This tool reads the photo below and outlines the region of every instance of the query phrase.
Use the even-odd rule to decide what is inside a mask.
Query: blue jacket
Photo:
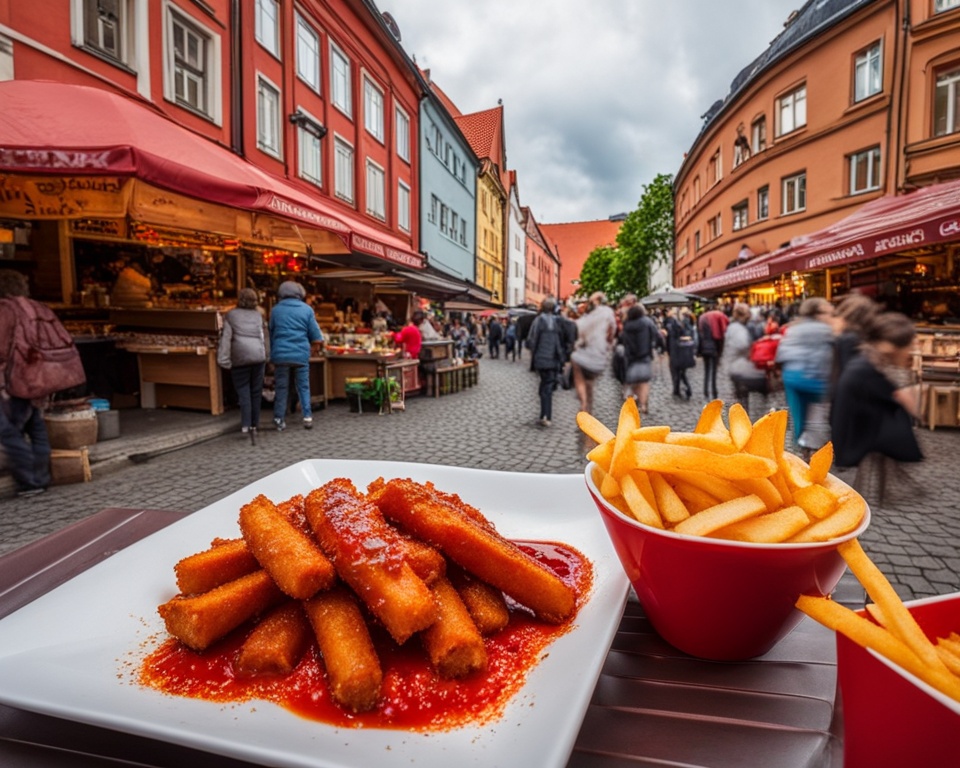
[[[309,361],[312,342],[322,341],[323,337],[311,307],[299,298],[283,298],[272,309],[269,322],[271,361],[275,363],[281,363],[307,365]]]

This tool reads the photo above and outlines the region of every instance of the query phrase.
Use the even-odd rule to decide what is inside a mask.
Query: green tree
[[[617,252],[615,248],[605,246],[594,249],[590,254],[581,269],[577,294],[586,296],[596,291],[608,291],[610,265],[616,257]]]
[[[639,297],[649,293],[651,275],[658,264],[669,260],[673,252],[674,232],[674,205],[672,175],[659,173],[649,185],[644,185],[644,190],[637,209],[627,216],[617,236],[617,249],[609,267],[607,290],[613,300],[627,293],[636,293]]]

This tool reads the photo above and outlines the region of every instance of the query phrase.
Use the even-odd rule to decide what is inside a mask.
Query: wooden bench
[[[426,374],[426,395],[437,397],[441,395],[459,391],[477,384],[479,377],[479,367],[477,361],[465,361],[461,364],[440,366]]]

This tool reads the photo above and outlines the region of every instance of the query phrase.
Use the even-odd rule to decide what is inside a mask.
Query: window
[[[280,95],[279,90],[263,77],[258,77],[257,98],[257,144],[258,148],[272,155],[280,157]]]
[[[854,101],[857,102],[876,94],[880,92],[882,87],[882,72],[881,49],[880,43],[878,42],[856,56],[855,62],[855,86]]]
[[[399,228],[404,231],[410,232],[410,203],[411,191],[409,186],[402,181],[398,181],[398,194],[397,223]]]
[[[309,130],[300,123],[297,127],[298,158],[299,175],[304,178],[318,185],[322,185],[322,156],[321,141],[314,131]]]
[[[315,92],[320,92],[320,45],[319,36],[309,23],[298,14],[296,18],[297,36],[297,59],[296,63],[298,77],[311,87]]]
[[[337,45],[331,42],[330,50],[331,56],[331,96],[333,104],[341,111],[348,116],[352,116],[350,61]]]
[[[740,203],[732,207],[732,228],[734,231],[742,229],[748,226],[748,202],[745,200]]]
[[[806,180],[806,176],[804,172],[790,177],[784,178],[782,182],[782,214],[790,214],[805,210]]]
[[[777,136],[781,136],[790,133],[806,124],[806,86],[804,85],[781,97],[778,101],[778,111],[779,119]]]
[[[935,0],[934,5],[934,12],[937,13],[943,12],[951,9],[960,7],[960,0]]]
[[[701,235],[699,230],[694,233],[694,246],[695,252],[699,252],[701,245]]]
[[[438,217],[438,212],[440,203],[438,198],[434,195],[431,195],[431,204],[430,209],[428,215],[428,222],[436,224]]]
[[[399,157],[405,161],[409,162],[410,158],[410,123],[409,118],[403,110],[397,107],[395,113],[396,152]]]
[[[335,195],[341,199],[352,203],[354,199],[354,181],[353,148],[337,136],[335,140]]]
[[[716,216],[709,219],[707,223],[708,227],[708,241],[711,241],[717,238],[722,234],[721,227],[721,218],[719,214]]]
[[[465,246],[467,245],[467,223],[465,219],[461,219],[460,226],[460,236],[459,234],[460,243]]]
[[[279,12],[277,0],[256,0],[255,11],[255,38],[265,48],[276,57],[280,58],[278,16]]]
[[[757,190],[757,220],[766,220],[769,216],[769,186],[765,186]]]
[[[130,48],[133,40],[131,25],[133,18],[129,0],[81,0],[78,18],[82,29],[75,35],[74,42],[122,64],[128,64],[132,59]]]
[[[367,132],[382,143],[384,132],[384,100],[383,93],[368,79],[364,77],[364,122]]]
[[[440,210],[440,232],[447,234],[449,227],[449,207],[445,204],[441,203]],[[485,236],[486,239],[486,232],[484,232]]]
[[[366,166],[366,208],[368,214],[385,221],[385,177],[383,169],[368,159]]]
[[[958,110],[958,97],[960,97],[960,68],[937,73],[934,103],[934,135],[939,136],[957,132],[960,128],[960,110]]]
[[[164,96],[179,105],[200,113],[216,121],[220,118],[218,61],[219,62],[219,39],[191,19],[181,13],[171,5],[167,5],[167,24],[165,28],[166,39],[164,50],[165,71]]]
[[[720,181],[722,176],[720,150],[717,150],[709,160],[707,174],[707,182],[710,187]]]
[[[751,124],[751,146],[753,155],[761,152],[766,148],[767,138],[766,120],[765,116],[761,116]]]
[[[874,147],[854,154],[849,157],[850,183],[850,194],[856,194],[880,188],[880,147]]]

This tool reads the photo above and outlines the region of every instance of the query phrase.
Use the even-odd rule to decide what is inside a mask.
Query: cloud
[[[503,99],[508,166],[517,171],[522,204],[531,207],[538,221],[548,223],[597,219],[635,209],[644,189],[658,173],[675,173],[702,126],[701,117],[715,100],[724,98],[735,75],[759,55],[780,31],[790,11],[802,5],[802,0],[728,0],[719,4],[702,0],[596,0],[586,5],[568,0],[488,0],[484,3],[437,0],[397,0],[395,5],[380,4],[398,20],[405,48],[465,113],[488,109]]]

